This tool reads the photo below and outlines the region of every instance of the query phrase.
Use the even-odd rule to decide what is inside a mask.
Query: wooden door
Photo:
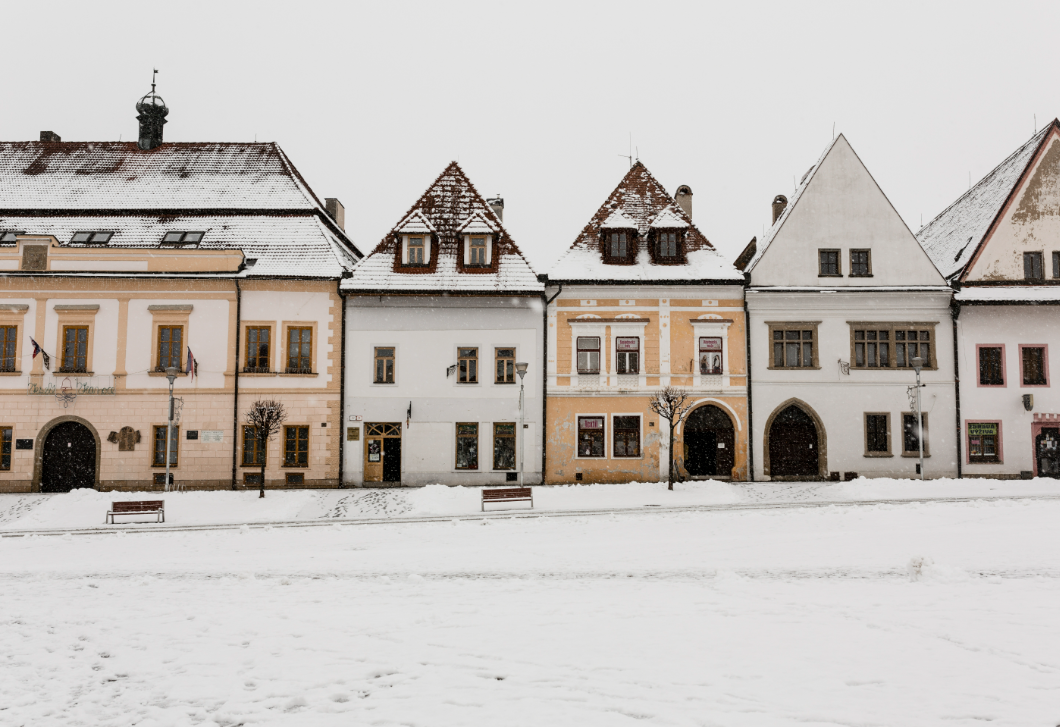
[[[770,472],[771,477],[799,477],[816,478],[820,476],[817,428],[811,417],[799,408],[792,404],[777,416],[771,426],[769,436]]]
[[[84,425],[73,421],[57,424],[49,433],[45,441],[43,451],[41,486],[41,492],[67,492],[73,489],[94,487],[95,481],[96,454],[95,441],[91,433]]]
[[[400,449],[401,423],[366,423],[365,428],[364,459],[364,482],[400,481]],[[390,479],[395,477],[396,466],[396,479]]]

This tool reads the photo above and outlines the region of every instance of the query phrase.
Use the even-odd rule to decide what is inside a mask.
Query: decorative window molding
[[[871,259],[871,249],[851,249],[849,252],[849,277],[873,277]]]
[[[243,362],[242,373],[253,375],[276,375],[273,358],[276,352],[274,333],[276,326],[275,321],[242,321]]]
[[[316,372],[317,334],[317,321],[283,321],[281,325],[283,332],[283,336],[280,342],[280,360],[283,364],[282,375],[300,375],[305,376],[312,375]],[[294,341],[292,336],[297,336],[298,340]],[[295,345],[300,350],[295,350]]]
[[[766,323],[769,333],[769,369],[788,370],[810,370],[819,369],[819,340],[818,329],[821,321],[779,321]]]
[[[284,447],[283,467],[298,468],[309,468],[310,428],[308,424],[284,425],[283,447]]]
[[[182,329],[179,346],[178,363],[176,367],[181,375],[187,375],[186,366],[189,336],[190,332],[190,317],[194,307],[190,304],[160,304],[148,306],[148,310],[152,317],[152,339],[154,343],[152,357],[152,366],[149,375],[156,376],[165,376],[164,366],[161,360],[163,345],[163,329],[178,327]]]
[[[1048,344],[1019,344],[1020,388],[1046,388],[1050,387]]]
[[[0,304],[0,375],[21,375],[22,350],[23,341],[26,337],[25,332],[25,316],[29,309],[29,304]]]
[[[937,351],[936,322],[927,321],[913,322],[889,322],[873,321],[869,322],[847,321],[850,331],[850,370],[909,370],[912,366],[912,359],[918,355],[928,354],[924,370],[937,370]]]
[[[1003,464],[1003,422],[999,420],[965,420],[965,442],[966,464]]]
[[[1007,384],[1006,355],[1006,344],[976,344],[976,361],[977,369],[975,373],[978,388],[1005,388]]]
[[[89,376],[94,375],[93,362],[95,319],[100,308],[99,304],[63,304],[52,307],[58,317],[57,336],[55,348],[59,370],[55,373]],[[80,344],[75,334],[73,343],[72,356],[68,362],[66,346],[66,329],[86,328],[84,366],[80,366],[81,357],[77,354]]]
[[[819,270],[818,277],[842,277],[841,256],[841,249],[818,249],[818,260]]]
[[[864,417],[864,457],[892,457],[891,416],[889,412],[865,412]]]
[[[721,338],[721,366],[720,385],[726,387],[730,385],[731,377],[731,371],[729,363],[729,328],[734,323],[733,319],[725,319],[715,314],[706,314],[690,320],[694,332],[695,340],[693,349],[696,353],[696,359],[693,363],[693,386],[697,388],[718,382],[718,375],[711,373],[704,374],[701,363],[702,356],[705,352],[701,351],[700,339],[707,338]]]
[[[151,452],[152,467],[166,467],[166,436],[167,424],[153,425],[153,432]],[[180,425],[174,423],[171,430],[170,441],[170,469],[178,468],[179,458]]]
[[[902,457],[919,457],[919,450],[916,440],[917,433],[916,428],[916,412],[902,412],[901,416],[902,426]],[[922,412],[923,446],[923,453],[925,458],[930,457],[930,435],[929,412]]]

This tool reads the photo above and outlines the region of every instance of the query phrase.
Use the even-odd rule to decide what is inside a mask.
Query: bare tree
[[[673,491],[674,473],[674,430],[688,412],[692,405],[687,391],[673,387],[668,386],[652,395],[649,404],[650,410],[669,422],[669,468],[668,489]]]
[[[282,403],[274,400],[257,400],[246,413],[246,423],[254,428],[257,441],[257,451],[261,466],[259,498],[265,498],[265,475],[267,444],[280,430],[282,425],[287,419],[287,413]]]

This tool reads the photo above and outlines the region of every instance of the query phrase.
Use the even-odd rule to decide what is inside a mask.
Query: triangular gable
[[[342,289],[348,291],[387,291],[444,292],[457,291],[491,293],[540,292],[543,285],[499,219],[456,162],[452,162],[435,180],[409,210],[402,219],[354,269],[350,278],[343,281]],[[407,223],[429,227],[435,236],[437,248],[427,269],[407,271],[399,266],[402,225]],[[461,267],[463,232],[477,226],[483,227],[495,235],[493,259],[487,269],[471,271]]]
[[[476,211],[465,220],[458,228],[458,232],[462,234],[493,234],[499,231],[499,225],[495,224],[479,212]]]
[[[689,223],[676,214],[673,209],[668,208],[664,210],[654,218],[649,226],[654,229],[683,229],[689,227]]]
[[[989,233],[996,225],[1003,211],[1008,208],[1010,200],[1026,178],[1027,172],[1042,149],[1049,134],[1060,128],[1058,121],[1054,120],[1015,151],[969,190],[963,194],[918,232],[917,238],[942,273],[949,279],[965,279],[973,260],[979,257]]]
[[[395,232],[406,234],[430,234],[436,232],[434,225],[426,218],[421,211],[415,210],[395,227]]]
[[[651,281],[742,281],[742,275],[727,261],[723,259],[674,199],[638,159],[580,233],[571,247],[553,267],[549,274],[551,279],[559,281],[590,281],[594,282]],[[635,264],[624,265],[606,264],[603,260],[600,240],[602,229],[636,229],[643,241],[652,228],[652,223],[665,213],[669,229],[684,228],[685,264],[652,264],[646,245],[640,244]]]
[[[945,281],[844,136],[839,135],[808,174],[749,265],[752,286],[830,287],[941,286]],[[841,276],[821,277],[818,263],[820,250],[839,250]],[[850,276],[850,251],[868,249],[871,255],[871,275],[859,277]]]

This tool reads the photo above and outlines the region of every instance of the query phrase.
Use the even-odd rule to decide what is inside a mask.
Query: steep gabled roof
[[[1010,197],[1016,189],[1051,130],[1060,129],[1060,121],[1054,120],[1033,136],[981,180],[919,231],[917,239],[947,280],[962,275],[983,244],[990,229]]]
[[[452,162],[430,186],[402,218],[402,222],[385,235],[373,251],[355,266],[351,277],[343,281],[342,289],[348,291],[513,293],[542,292],[543,285],[492,209],[485,201],[456,162]],[[433,230],[438,243],[429,270],[409,272],[397,271],[396,266],[401,227],[413,216],[426,221]],[[458,263],[463,230],[473,228],[477,233],[481,227],[495,232],[494,263],[490,270],[469,272],[460,269]]]
[[[606,282],[724,281],[743,282],[743,276],[719,254],[703,234],[696,228],[691,219],[647,169],[638,159],[579,235],[571,247],[552,268],[548,277],[558,282]],[[684,240],[687,261],[683,264],[653,264],[646,244],[639,244],[636,263],[628,266],[604,263],[600,241],[601,230],[611,228],[636,228],[643,241],[653,226],[672,229],[678,227],[686,229]]]

